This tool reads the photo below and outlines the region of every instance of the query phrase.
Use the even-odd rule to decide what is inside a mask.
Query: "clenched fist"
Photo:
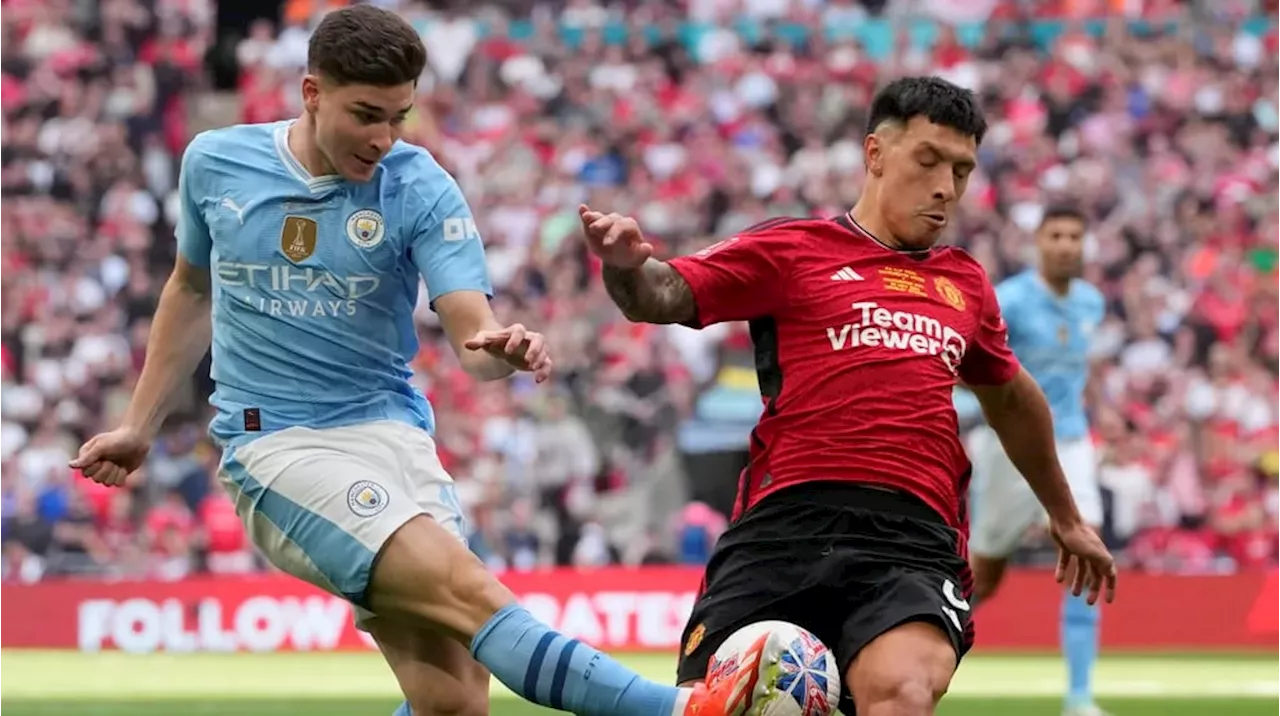
[[[132,428],[123,427],[94,436],[81,447],[77,457],[69,463],[70,467],[81,470],[85,476],[101,484],[109,486],[123,486],[128,476],[141,467],[150,449],[150,441]]]

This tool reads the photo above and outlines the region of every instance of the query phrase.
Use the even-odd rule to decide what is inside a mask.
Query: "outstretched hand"
[[[592,209],[585,203],[579,206],[579,214],[589,249],[607,265],[624,269],[634,269],[644,264],[654,253],[654,246],[646,241],[635,219],[615,213],[606,214]]]
[[[544,336],[539,333],[527,330],[522,324],[514,324],[505,328],[495,330],[481,331],[463,344],[466,349],[476,351],[482,350],[521,371],[533,372],[536,383],[542,383],[550,377],[553,363],[548,353]]]
[[[1087,604],[1096,604],[1101,595],[1108,604],[1114,601],[1117,583],[1117,574],[1113,558],[1094,530],[1083,522],[1067,526],[1050,524],[1050,533],[1059,548],[1059,555],[1055,578],[1060,583],[1065,583],[1070,578],[1072,595],[1078,596],[1087,590]]]

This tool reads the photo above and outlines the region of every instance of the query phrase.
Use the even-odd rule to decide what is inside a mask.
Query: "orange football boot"
[[[778,692],[774,686],[778,664],[785,646],[771,632],[760,636],[754,644],[739,656],[721,661],[712,658],[705,681],[695,686],[682,716],[756,716],[762,707],[773,701]]]

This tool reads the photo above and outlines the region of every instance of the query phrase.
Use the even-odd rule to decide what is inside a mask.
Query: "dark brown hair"
[[[973,138],[980,145],[987,130],[987,122],[973,92],[935,76],[897,78],[879,90],[872,100],[867,127],[867,134],[874,133],[884,121],[896,121],[904,124],[914,117],[922,116],[934,124],[949,127]]]
[[[370,5],[358,4],[328,13],[310,37],[308,51],[308,71],[341,85],[360,84],[389,87],[417,81],[426,66],[426,50],[419,36],[412,26],[396,14]]]
[[[1044,210],[1040,224],[1042,228],[1051,221],[1061,219],[1069,219],[1078,221],[1080,224],[1087,227],[1088,221],[1086,214],[1078,207],[1072,204],[1054,204],[1049,206]]]

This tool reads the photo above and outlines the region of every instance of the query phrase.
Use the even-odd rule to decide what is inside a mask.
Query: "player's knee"
[[[487,684],[483,687],[465,690],[459,690],[447,695],[413,699],[409,700],[412,716],[489,716],[489,701]]]
[[[369,597],[371,610],[377,614],[408,615],[429,620],[434,627],[440,627],[454,634],[469,638],[500,608],[514,601],[514,595],[486,569],[483,563],[453,536],[428,517],[420,516],[404,524],[384,546],[375,568]]]
[[[406,695],[412,710],[412,716],[488,716],[490,711],[489,690],[489,672],[481,664],[473,663],[460,668],[454,668],[449,676],[434,679],[429,683],[410,683]]]
[[[946,692],[948,681],[936,679],[925,673],[909,673],[905,671],[896,671],[880,679],[861,684],[853,694],[857,714],[869,716],[932,716],[938,702]]]
[[[879,707],[881,711],[898,716],[927,716],[933,713],[935,705],[942,695],[933,691],[926,679],[916,676],[902,678],[887,684],[885,688],[872,703],[872,708]]]
[[[452,599],[463,604],[476,606],[487,616],[515,600],[513,593],[499,580],[493,575],[481,561],[468,551],[465,559],[451,566],[447,585]]]
[[[949,641],[934,624],[923,622],[913,622],[897,627],[869,644],[854,661],[846,676],[859,716],[931,716],[940,700],[947,691],[956,663],[955,652]]]
[[[424,593],[417,605],[417,612],[462,636],[465,643],[502,607],[515,601],[514,595],[468,551],[462,554],[448,565],[446,574],[433,593]]]

